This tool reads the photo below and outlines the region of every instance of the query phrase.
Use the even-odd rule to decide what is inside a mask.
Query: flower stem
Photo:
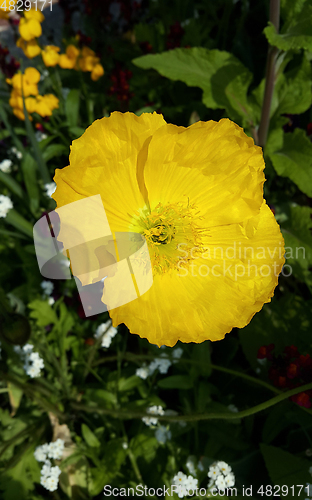
[[[296,394],[312,389],[312,382],[280,394],[262,403],[245,410],[233,413],[229,412],[208,413],[202,414],[194,414],[174,416],[171,415],[157,416],[158,419],[162,421],[183,421],[188,422],[215,419],[223,420],[244,418],[264,410]],[[127,419],[130,418],[136,418],[140,419],[146,415],[146,413],[134,412],[127,410],[118,410],[88,406],[74,402],[72,402],[71,405],[73,409],[84,411],[110,415],[119,418]]]
[[[276,47],[269,46],[266,67],[266,78],[264,95],[261,116],[258,134],[258,145],[264,148],[267,140],[268,130],[269,130],[270,114],[271,105],[275,82],[275,68],[277,55],[279,51]],[[277,33],[279,30],[280,4],[280,0],[270,0],[270,11],[269,20],[274,26]]]

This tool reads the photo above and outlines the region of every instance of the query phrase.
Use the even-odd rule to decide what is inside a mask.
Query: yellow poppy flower
[[[91,74],[91,78],[93,81],[97,81],[100,77],[104,75],[104,69],[102,65],[100,64],[96,64],[93,68]]]
[[[167,124],[159,114],[143,114],[139,117],[131,113],[114,112],[110,117],[95,121],[80,138],[73,142],[70,155],[70,165],[62,170],[57,169],[54,179],[58,188],[53,195],[58,207],[96,195],[101,197],[111,232],[136,232],[143,236],[148,246],[153,275],[153,285],[136,299],[117,307],[113,305],[116,293],[114,276],[109,275],[105,280],[102,301],[106,304],[114,326],[125,323],[131,332],[149,340],[152,344],[172,346],[178,341],[199,343],[207,339],[214,341],[222,339],[234,327],[243,328],[273,295],[284,260],[283,238],[273,214],[263,198],[264,166],[262,151],[239,127],[228,119],[196,123],[187,128]],[[61,221],[60,239],[66,249],[71,247],[68,234]],[[94,271],[89,271],[82,281],[83,285],[94,282]]]
[[[33,39],[28,42],[27,42],[20,37],[17,41],[16,43],[17,47],[21,48],[26,56],[26,57],[30,59],[35,57],[41,53],[41,49],[35,39]]]
[[[79,49],[78,49],[73,45],[69,45],[66,49],[66,54],[61,54],[59,60],[59,66],[65,69],[72,69],[75,67],[77,59],[79,55]]]
[[[45,46],[41,53],[45,66],[49,67],[53,67],[57,65],[60,57],[58,53],[61,49],[59,47],[52,45],[48,45],[50,46]]]

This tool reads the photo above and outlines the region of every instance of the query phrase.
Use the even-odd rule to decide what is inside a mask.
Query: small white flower
[[[36,139],[39,143],[40,142],[48,137],[47,134],[40,132],[42,131],[37,131],[35,134]]]
[[[235,477],[233,473],[231,472],[225,476],[225,483],[227,487],[233,487],[235,484]]]
[[[18,151],[16,147],[12,147],[10,150],[11,153],[15,155],[18,159],[21,159],[22,157],[22,153],[19,151]]]
[[[178,485],[185,485],[187,478],[187,477],[183,472],[179,471],[174,477],[173,480],[173,484]]]
[[[51,182],[44,185],[44,188],[46,192],[46,196],[51,197],[54,192],[55,192],[56,188],[57,187],[55,182]]]
[[[191,475],[190,474],[187,478],[185,486],[186,486],[187,490],[196,490],[198,486],[198,479],[195,478]]]
[[[146,412],[152,415],[164,415],[164,411],[162,407],[154,405],[155,406],[149,407]],[[145,424],[149,426],[153,426],[157,425],[158,419],[155,417],[143,417],[142,420]]]
[[[160,373],[165,374],[166,374],[168,370],[171,365],[171,361],[167,358],[163,357],[159,358],[156,358],[155,360],[150,363],[149,368],[150,374],[153,374],[156,369],[158,369]]]
[[[183,353],[183,349],[179,347],[177,348],[175,348],[172,352],[172,356],[175,361],[179,360],[181,357]]]
[[[123,442],[122,444],[122,448],[124,449],[128,449],[128,443],[127,442]]]
[[[61,459],[63,454],[64,446],[64,441],[60,439],[58,439],[54,442],[51,442],[49,445],[48,457],[50,458],[57,459]]]
[[[216,480],[215,482],[216,486],[219,490],[224,490],[226,486],[225,480],[223,475],[219,475]]]
[[[1,162],[0,163],[0,171],[4,172],[5,173],[10,173],[12,164],[12,161],[10,159],[6,159]]]
[[[41,476],[48,476],[50,475],[51,467],[51,462],[50,460],[46,460],[44,464],[41,469]]]
[[[213,466],[213,465],[209,467],[209,469],[208,474],[207,474],[209,478],[216,479],[220,474],[220,470],[217,466]]]
[[[199,461],[197,465],[197,468],[201,471],[205,470],[204,469],[204,467],[201,461]]]
[[[261,359],[257,359],[257,361],[260,365],[264,366],[262,365],[266,365],[267,361],[267,359],[265,358]]]
[[[48,75],[49,77],[49,71],[47,70],[43,70],[43,71],[40,77],[40,81],[43,81]]]
[[[60,475],[62,471],[61,470],[58,466],[53,466],[55,467],[51,467],[50,473],[51,477],[57,478],[57,480]]]
[[[195,465],[194,460],[190,457],[189,457],[186,462],[186,466],[191,475],[196,475]]]
[[[98,326],[94,335],[95,339],[102,338],[101,346],[106,348],[110,347],[112,340],[118,332],[117,328],[113,327],[110,320],[106,321],[108,322],[102,324]]]
[[[148,377],[149,373],[149,368],[147,366],[143,366],[143,367],[136,369],[136,375],[142,379],[144,380]]]
[[[238,408],[233,404],[229,404],[231,405],[228,405],[228,408],[230,411],[235,413],[238,412]]]
[[[0,195],[0,218],[4,218],[6,217],[9,210],[13,208],[13,204],[11,200],[8,196],[2,195]]]
[[[58,478],[54,477],[55,476],[51,476],[47,478],[45,487],[47,490],[52,492],[57,490],[58,484]]]
[[[48,296],[52,293],[54,288],[54,284],[50,281],[44,280],[46,281],[42,281],[40,286],[43,290],[44,294]]]
[[[55,301],[53,297],[49,297],[48,302],[50,306],[54,305]]]
[[[167,440],[170,440],[171,438],[171,431],[164,426],[160,425],[156,430],[155,432],[155,436],[158,442],[162,444],[165,444]]]
[[[217,461],[217,466],[221,472],[225,475],[229,474],[232,470],[232,469],[227,463],[223,461],[219,461],[218,463]]]
[[[45,462],[47,457],[47,450],[45,447],[45,445],[40,446],[36,447],[34,454],[35,459],[39,462]]]
[[[25,344],[22,349],[25,354],[31,353],[34,347],[33,345],[29,344]]]

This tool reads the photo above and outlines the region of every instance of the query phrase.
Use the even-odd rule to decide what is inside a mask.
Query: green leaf
[[[70,133],[74,136],[78,138],[79,137],[85,132],[85,129],[81,127],[70,127],[69,130]]]
[[[286,24],[284,28],[280,34],[277,33],[274,26],[270,21],[268,26],[263,30],[270,44],[282,50],[286,51],[294,49],[304,49],[312,51],[312,32],[311,28],[312,8],[311,0],[307,0],[304,4],[300,11],[295,14],[290,22]]]
[[[30,237],[33,238],[33,226],[25,219],[14,209],[10,209],[5,219],[5,222],[12,225],[17,229],[25,234]]]
[[[158,385],[160,388],[169,389],[190,389],[193,387],[193,383],[189,376],[185,375],[173,375],[168,377],[167,377],[158,381]]]
[[[132,376],[128,378],[121,377],[118,382],[118,390],[121,391],[127,391],[132,389],[136,387],[142,383],[142,380],[135,375]]]
[[[300,496],[299,493],[299,488],[295,485],[306,485],[309,475],[308,471],[311,464],[308,460],[304,460],[278,448],[260,443],[260,449],[262,454],[271,479],[274,485],[281,485],[279,486],[287,485],[290,489],[293,485],[295,488],[295,496],[291,489],[289,490],[287,495],[283,495],[283,498],[293,498],[294,496],[302,498],[308,497],[307,492],[303,487]]]
[[[95,435],[86,424],[83,423],[81,427],[81,429],[82,435],[84,439],[88,446],[93,447],[99,447],[101,443],[100,442]]]
[[[37,140],[25,106],[24,95],[23,97],[23,101],[25,120],[25,124],[27,132],[27,135],[31,143],[33,150],[34,156],[37,162],[38,169],[44,183],[50,183],[51,181],[50,175],[43,157]]]
[[[43,157],[46,162],[53,158],[57,156],[64,155],[68,155],[69,151],[69,150],[65,145],[61,144],[51,144],[45,148],[42,154]]]
[[[147,463],[154,459],[159,444],[156,438],[151,436],[144,433],[141,433],[132,438],[130,443],[130,447],[135,457],[139,457],[142,456]]]
[[[0,110],[0,117],[1,119],[4,123],[6,128],[9,132],[11,136],[16,148],[22,153],[26,153],[22,143],[18,138],[13,128],[10,124],[2,102],[1,101]]]
[[[290,114],[299,114],[305,112],[311,105],[311,64],[304,52],[301,64],[283,75],[283,82],[279,85],[278,94],[278,99],[279,103],[276,112],[279,115],[287,113]]]
[[[80,96],[80,92],[79,89],[72,89],[69,93],[66,100],[65,107],[67,119],[70,127],[76,127],[78,123],[79,111]]]
[[[122,438],[118,439],[111,439],[106,445],[104,455],[101,461],[101,467],[96,469],[94,468],[90,469],[91,475],[90,481],[88,485],[89,494],[90,494],[92,498],[100,493],[103,493],[103,489],[106,484],[112,484],[112,481],[119,473],[120,468],[127,456],[127,451],[123,449],[122,444],[125,441]]]
[[[249,119],[251,114],[251,109],[247,100],[247,91],[251,81],[252,76],[248,69],[235,57],[228,52],[216,50],[210,50],[198,47],[182,49],[179,48],[158,54],[151,54],[134,59],[132,63],[144,69],[156,69],[160,74],[173,80],[181,80],[189,86],[193,86],[200,87],[203,91],[203,102],[207,107],[212,109],[225,108],[227,112],[233,119],[238,120],[243,116]]]
[[[40,198],[37,179],[37,167],[36,162],[32,156],[28,153],[26,153],[23,158],[21,165],[24,180],[28,194],[30,202],[30,209],[34,216],[39,208],[39,196]]]
[[[303,130],[299,129],[295,129],[293,133],[284,134],[283,139],[283,145],[281,149],[269,155],[275,169],[279,175],[290,178],[299,188],[299,189],[310,197],[312,197],[312,145]]]
[[[43,327],[48,325],[52,323],[53,324],[57,323],[58,321],[57,315],[47,301],[44,301],[37,299],[28,304],[28,306],[31,310],[30,317],[35,319],[38,325]]]
[[[15,179],[8,174],[3,172],[0,172],[0,182],[4,184],[11,192],[15,194],[21,198],[23,198],[24,194],[24,193],[21,187],[15,180]]]
[[[4,472],[0,477],[0,489],[3,492],[1,496],[1,500],[8,500],[27,499],[30,492],[34,490],[34,482],[40,482],[40,467],[33,455],[33,449],[26,452],[15,466]]]
[[[312,279],[310,269],[312,265],[312,233],[311,235],[312,222],[311,218],[312,214],[312,208],[294,205],[289,208],[287,220],[283,222],[281,227],[283,236],[285,240],[285,256],[287,265],[291,266],[291,269],[286,268],[287,274],[291,271],[298,279],[305,282],[310,286],[312,286]]]
[[[192,357],[196,364],[201,375],[208,377],[210,376],[211,372],[210,345],[210,341],[205,342],[200,344],[196,344],[193,346]]]

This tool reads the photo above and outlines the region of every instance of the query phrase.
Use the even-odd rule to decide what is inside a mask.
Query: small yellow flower
[[[75,68],[77,59],[79,55],[79,49],[78,49],[73,45],[69,45],[66,49],[66,54],[61,54],[59,58],[59,66],[65,69],[71,69]]]
[[[21,120],[25,120],[25,116],[23,111],[21,109],[17,108],[13,108],[13,112],[15,116]],[[32,120],[32,119],[30,116],[29,118]]]
[[[57,65],[59,61],[59,57],[60,57],[58,53],[60,50],[60,48],[56,46],[52,45],[44,46],[44,50],[42,50],[42,56],[44,64],[48,67],[52,67]]]
[[[93,81],[97,81],[100,77],[104,75],[104,69],[102,65],[100,64],[96,64],[93,68],[91,74],[91,78]]]
[[[21,48],[26,56],[30,59],[35,57],[41,53],[41,49],[35,39],[33,39],[28,42],[27,42],[20,37],[17,41],[16,43],[17,47]]]
[[[35,68],[30,67],[25,70],[24,76],[20,73],[16,73],[12,78],[7,80],[8,83],[12,85],[15,90],[19,91],[19,93],[22,97],[22,86],[25,97],[32,95],[38,95],[38,89],[37,84],[40,79],[40,75],[39,71]]]
[[[31,9],[28,11],[24,10],[24,15],[27,20],[31,20],[32,19],[37,21],[40,23],[42,23],[44,21],[45,17],[39,9],[33,8],[35,9]]]
[[[29,41],[33,39],[41,36],[42,32],[42,30],[41,25],[39,21],[33,18],[28,18],[28,19],[25,17],[20,20],[19,27],[19,32],[21,36],[25,41]]]
[[[87,47],[83,47],[81,52],[81,56],[79,59],[79,68],[84,72],[92,72],[93,68],[100,62],[100,58],[98,58],[93,50]]]
[[[59,102],[59,101],[55,96],[51,94],[46,94],[48,95],[41,96],[37,96],[36,101],[36,105],[35,110],[41,117],[51,116],[54,109],[58,108]]]
[[[102,301],[106,304],[114,326],[124,323],[134,333],[154,344],[172,346],[178,341],[198,343],[208,339],[213,341],[220,340],[235,327],[243,328],[273,295],[284,260],[284,242],[278,225],[272,212],[263,198],[264,166],[262,151],[236,124],[227,119],[196,123],[187,128],[167,124],[161,115],[144,113],[139,117],[131,113],[114,112],[110,117],[95,121],[80,138],[73,142],[68,167],[56,171],[54,179],[58,187],[53,195],[58,207],[96,195],[101,197],[111,232],[136,233],[144,237],[148,247],[154,283],[143,295],[137,294],[120,306],[113,305],[117,294],[115,277],[108,272],[105,281]],[[101,273],[94,267],[79,273],[83,286],[102,279]],[[61,222],[60,239],[66,248],[71,248],[70,235]],[[93,247],[101,269],[101,247]],[[146,259],[141,262],[144,272]],[[132,278],[135,286],[135,272]],[[96,226],[96,213],[93,222]]]

